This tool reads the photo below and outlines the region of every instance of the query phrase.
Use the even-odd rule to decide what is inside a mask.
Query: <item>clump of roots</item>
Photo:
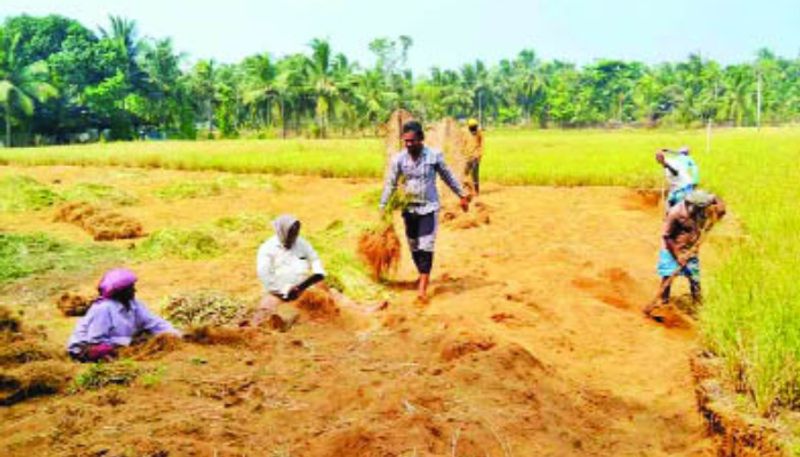
[[[68,292],[64,292],[59,298],[56,303],[58,308],[64,316],[73,317],[83,316],[87,313],[93,302],[93,300],[77,293]]]
[[[365,230],[361,235],[358,242],[358,252],[367,264],[375,280],[379,280],[384,277],[390,272],[395,271],[400,259],[401,245],[393,224],[389,221],[376,225]]]
[[[54,218],[55,222],[67,222],[78,226],[87,232],[97,241],[137,238],[142,236],[144,232],[141,223],[135,220],[117,213],[109,211],[85,202],[71,202],[59,207]]]

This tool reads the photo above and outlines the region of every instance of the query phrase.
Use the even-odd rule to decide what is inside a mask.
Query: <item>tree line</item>
[[[530,48],[490,66],[479,60],[456,69],[431,68],[427,74],[415,75],[407,66],[407,56],[414,43],[410,37],[379,38],[368,43],[376,64],[365,67],[334,51],[326,39],[311,39],[306,52],[276,58],[268,53],[252,55],[233,65],[202,59],[188,65],[187,56],[176,51],[170,38],[139,38],[135,21],[112,16],[107,27],[92,31],[75,20],[57,15],[38,17],[23,15],[6,18],[0,29],[0,106],[5,144],[17,145],[67,143],[100,139],[125,140],[147,137],[170,138],[235,137],[245,132],[266,137],[303,135],[314,137],[369,134],[395,109],[404,108],[429,121],[445,117],[479,117],[483,124],[565,128],[624,125],[677,125],[686,127],[710,123],[738,126],[787,123],[800,121],[800,58],[786,59],[762,48],[750,62],[725,66],[693,53],[683,62],[649,65],[634,61],[601,59],[584,66],[558,60],[542,61]]]

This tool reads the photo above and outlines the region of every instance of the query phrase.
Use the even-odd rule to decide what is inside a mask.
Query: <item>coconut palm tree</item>
[[[6,146],[12,147],[11,129],[13,110],[18,109],[26,116],[31,116],[34,111],[34,101],[40,102],[57,95],[57,90],[47,81],[49,76],[47,64],[42,60],[26,66],[21,66],[17,57],[17,53],[20,40],[20,34],[10,37],[0,30],[0,102],[4,109],[6,133]]]

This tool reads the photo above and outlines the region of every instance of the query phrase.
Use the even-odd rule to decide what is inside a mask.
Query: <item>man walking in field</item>
[[[475,196],[479,195],[479,169],[483,151],[483,133],[476,118],[470,118],[467,123],[469,132],[464,149],[464,153],[466,157],[465,174],[465,182],[471,178],[471,189]]]
[[[656,300],[644,309],[645,314],[652,318],[652,313],[658,305],[669,305],[671,284],[679,274],[688,278],[693,302],[698,305],[701,300],[700,270],[698,252],[703,236],[711,229],[713,225],[725,215],[726,210],[724,202],[717,196],[701,190],[696,190],[689,193],[685,198],[670,209],[665,220],[662,234],[663,246],[659,253],[657,271],[661,279],[660,292]]]
[[[405,148],[392,157],[380,202],[380,207],[382,211],[396,189],[400,178],[404,178],[403,188],[408,202],[402,213],[407,238],[413,260],[419,274],[418,285],[418,299],[423,303],[427,301],[427,290],[432,266],[440,203],[436,185],[436,175],[439,174],[443,180],[460,199],[461,209],[466,212],[469,205],[469,198],[451,172],[440,151],[429,148],[424,145],[424,134],[421,124],[416,121],[409,121],[403,125],[402,138]]]
[[[686,195],[692,191],[697,187],[699,179],[699,171],[697,166],[693,159],[689,156],[690,150],[686,145],[678,149],[677,153],[668,158],[664,155],[673,152],[665,148],[660,150],[656,153],[656,161],[665,169],[665,177],[669,185],[667,197],[667,209],[671,208],[684,199]]]

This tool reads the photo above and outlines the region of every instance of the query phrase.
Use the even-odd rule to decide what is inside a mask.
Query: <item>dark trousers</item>
[[[432,268],[433,256],[433,251],[420,249],[420,243],[423,238],[434,236],[436,221],[436,213],[430,213],[421,215],[408,212],[402,212],[405,227],[405,231],[411,251],[412,258],[419,273],[422,274],[429,274]]]

